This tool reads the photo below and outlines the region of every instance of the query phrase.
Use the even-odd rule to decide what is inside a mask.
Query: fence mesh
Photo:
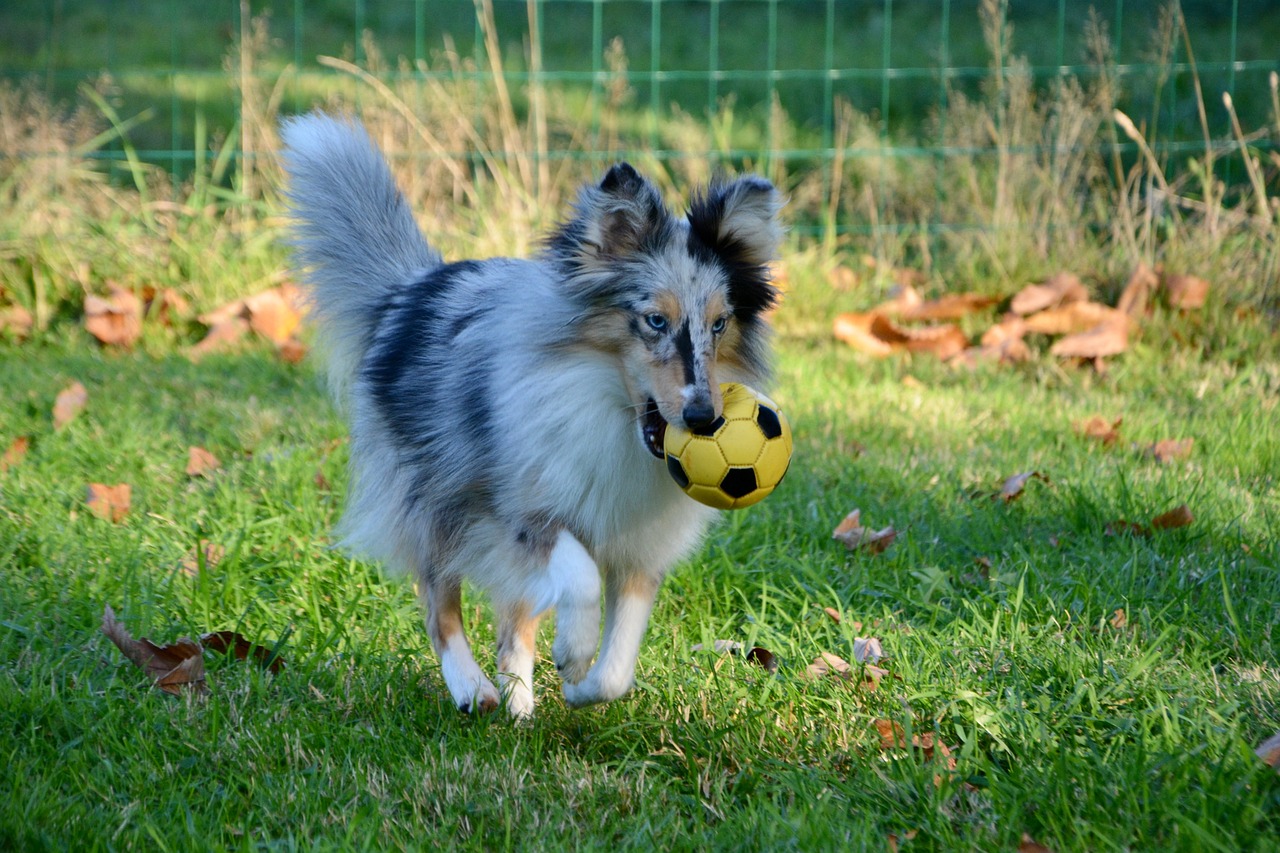
[[[1272,152],[1279,132],[1274,110],[1280,12],[1271,0],[1185,0],[1180,7],[1136,0],[911,0],[357,0],[189,3],[184,0],[135,0],[107,3],[8,0],[0,11],[0,74],[34,81],[49,94],[67,100],[85,80],[109,74],[108,103],[129,127],[132,155],[118,143],[97,153],[108,160],[135,156],[161,165],[179,178],[210,156],[211,142],[244,126],[243,76],[263,80],[284,113],[308,108],[326,91],[351,88],[352,77],[321,58],[342,57],[388,81],[464,75],[491,81],[496,69],[510,88],[518,111],[534,110],[533,93],[549,89],[579,106],[585,132],[570,145],[554,133],[542,157],[603,162],[639,150],[658,161],[696,157],[760,168],[782,167],[822,174],[825,187],[849,160],[885,158],[933,164],[940,175],[949,158],[1000,154],[999,133],[957,134],[954,105],[999,97],[999,89],[1020,76],[1046,98],[1060,81],[1114,78],[1116,106],[1135,121],[1153,153],[1172,173],[1189,152],[1221,151],[1218,169],[1229,185],[1246,179],[1227,155],[1241,144],[1221,95],[1228,93],[1250,146]],[[631,123],[622,148],[604,132],[601,104],[625,95]],[[1078,144],[1111,146],[1114,156],[1132,161],[1142,156],[1140,143],[1113,131]],[[672,119],[699,120],[712,129],[700,145],[668,130]],[[263,39],[252,68],[235,67],[235,44],[256,37]],[[480,12],[490,6],[497,35],[487,42]],[[850,133],[843,104],[863,118],[860,133]],[[929,227],[964,225],[940,210]],[[233,143],[227,156],[252,155]],[[737,123],[718,137],[729,113]],[[366,87],[352,98],[375,97]]]

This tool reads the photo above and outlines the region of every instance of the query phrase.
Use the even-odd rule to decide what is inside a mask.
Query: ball
[[[739,509],[755,504],[772,493],[788,470],[793,445],[790,425],[779,407],[764,395],[742,384],[726,383],[721,385],[724,413],[708,426],[690,431],[669,423],[666,428],[663,443],[668,472],[684,492],[701,503],[720,509]]]

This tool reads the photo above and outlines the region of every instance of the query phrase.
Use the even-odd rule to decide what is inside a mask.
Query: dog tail
[[[280,127],[285,146],[283,161],[289,177],[288,197],[292,214],[291,243],[296,261],[308,286],[312,314],[318,321],[328,353],[330,387],[337,401],[344,404],[347,388],[374,334],[379,317],[392,295],[405,284],[442,264],[441,256],[427,244],[381,153],[359,123],[319,113],[285,119]]]

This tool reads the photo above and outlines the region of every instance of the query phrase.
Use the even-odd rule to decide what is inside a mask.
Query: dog
[[[769,271],[782,239],[782,195],[764,178],[749,175],[714,181],[693,198],[684,216],[671,213],[653,184],[623,161],[581,189],[572,210],[530,259],[445,260],[424,238],[381,153],[357,121],[316,112],[282,122],[294,258],[309,294],[333,394],[349,420],[351,489],[338,530],[342,547],[416,577],[430,639],[452,700],[464,712],[488,712],[503,703],[516,719],[532,716],[535,630],[543,613],[556,610],[553,657],[569,707],[615,700],[633,687],[637,656],[663,575],[697,546],[714,512],[683,495],[662,465],[662,433],[669,422],[692,430],[714,421],[722,410],[719,382],[735,381],[762,388],[769,376],[768,312],[778,297]],[[497,621],[497,685],[478,666],[464,632],[460,596],[464,578],[489,593]]]

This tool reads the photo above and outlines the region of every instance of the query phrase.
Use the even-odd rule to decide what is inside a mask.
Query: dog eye
[[[668,326],[668,321],[666,317],[660,314],[648,314],[645,318],[648,325],[654,330],[660,332],[665,331]]]
[[[727,326],[728,318],[723,316],[716,319],[712,325],[711,330],[713,334],[718,335],[724,332]]]

